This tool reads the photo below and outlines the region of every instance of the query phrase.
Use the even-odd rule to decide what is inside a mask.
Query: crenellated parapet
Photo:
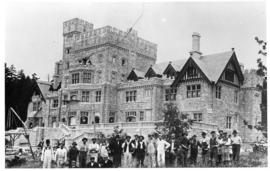
[[[93,29],[93,24],[90,23],[83,20],[77,19],[74,19],[64,22],[64,48],[70,48],[75,54],[83,50],[102,45],[110,45],[119,47],[136,53],[139,55],[144,55],[156,59],[157,51],[157,44],[155,44],[139,37],[136,30],[123,31],[111,26],[106,26],[99,28]]]

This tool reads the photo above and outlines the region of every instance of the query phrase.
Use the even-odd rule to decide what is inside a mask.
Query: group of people
[[[98,143],[96,138],[92,138],[92,140],[88,145],[88,138],[83,138],[81,145],[77,146],[77,142],[73,142],[71,147],[67,149],[64,143],[61,143],[57,149],[53,149],[50,144],[50,140],[46,140],[46,144],[43,145],[41,159],[43,162],[43,168],[50,168],[52,161],[55,161],[58,168],[65,167],[67,163],[70,168],[102,168],[123,167],[127,168],[132,167],[146,167],[145,163],[147,163],[147,167],[180,167],[197,166],[199,162],[201,165],[199,166],[212,167],[230,166],[232,160],[236,164],[239,160],[240,150],[242,141],[236,130],[233,131],[233,136],[227,135],[227,133],[221,130],[217,132],[212,131],[209,139],[206,132],[202,132],[200,140],[195,134],[189,138],[187,133],[183,133],[181,137],[176,137],[174,133],[166,140],[164,136],[156,134],[154,135],[149,135],[146,141],[142,135],[135,135],[133,139],[128,135],[122,138],[117,134],[112,140],[108,141],[104,140]],[[200,156],[200,162],[197,161],[198,156]]]

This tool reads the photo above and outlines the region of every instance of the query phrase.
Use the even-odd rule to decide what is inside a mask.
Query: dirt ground
[[[235,166],[234,165],[230,165],[230,167],[267,167],[268,163],[267,154],[250,152],[242,152],[241,155],[239,165]],[[29,156],[26,160],[16,165],[11,166],[7,166],[6,164],[6,168],[42,168],[42,162],[38,161],[35,161]],[[201,166],[200,159],[196,165],[190,165],[187,167],[199,167]],[[52,163],[52,168],[56,168],[56,164],[54,163]],[[148,166],[147,161],[148,161],[146,156],[145,165],[146,166]],[[181,167],[181,165],[180,165],[176,167]],[[169,167],[171,166],[166,166]],[[66,167],[67,169],[67,166]]]

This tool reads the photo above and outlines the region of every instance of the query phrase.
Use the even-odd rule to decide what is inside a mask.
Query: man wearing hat
[[[216,137],[216,133],[215,131],[211,131],[211,136],[209,144],[210,142],[210,158],[211,166],[215,166],[217,161],[218,149],[219,144]]]
[[[233,161],[236,163],[234,164],[238,164],[239,160],[240,152],[242,141],[241,137],[238,134],[236,130],[233,131],[233,136],[231,137],[232,143],[233,159]]]
[[[158,138],[156,143],[157,145],[157,159],[158,167],[164,167],[165,165],[165,152],[170,146],[170,144],[166,141],[165,141],[161,135],[158,135]]]
[[[144,137],[143,136],[139,136],[139,141],[136,149],[137,153],[136,151],[137,163],[137,167],[144,167],[145,151],[146,153],[146,146],[143,140],[144,140]]]
[[[222,158],[224,166],[229,166],[230,164],[230,152],[231,140],[229,137],[228,139],[227,132],[224,132],[223,135],[224,135],[222,141]]]
[[[90,162],[87,164],[87,168],[99,168],[99,164],[96,162],[95,161],[95,157],[91,156],[90,158]]]
[[[67,151],[65,147],[64,149],[64,143],[61,143],[60,148],[59,147],[56,151],[56,159],[57,167],[59,168],[63,168],[65,164],[67,161]]]
[[[73,141],[72,146],[69,150],[68,154],[69,162],[69,168],[72,168],[72,162],[76,161],[75,162],[75,166],[76,164],[77,159],[79,152],[79,151],[76,146],[78,145],[76,144],[78,143],[74,142]]]
[[[182,160],[181,162],[183,167],[187,167],[187,158],[189,146],[189,141],[187,137],[188,133],[187,135],[187,132],[184,132],[182,135],[182,137],[180,141],[180,148],[181,146],[180,155]]]
[[[179,149],[179,142],[176,140],[175,135],[176,134],[172,133],[169,141],[170,145],[170,146],[166,154],[166,165],[168,165],[170,167],[175,167],[177,162],[177,158],[176,157],[178,153]]]
[[[202,162],[203,166],[207,166],[208,157],[209,145],[209,140],[206,136],[206,132],[204,130],[202,133],[202,138],[200,142],[200,146],[202,149]]]
[[[189,142],[190,146],[190,156],[189,160],[190,158],[190,163],[195,165],[197,164],[198,148],[200,143],[199,142],[197,139],[197,137],[198,136],[194,135],[190,138]]]
[[[134,137],[134,138],[131,142],[134,146],[135,149],[134,150],[132,154],[132,163],[135,168],[137,164],[137,148],[139,140],[139,135],[135,134]]]
[[[155,140],[154,140],[152,135],[148,135],[147,150],[146,149],[147,153],[147,154],[149,158],[149,167],[151,168],[156,167],[156,144]]]
[[[125,141],[122,145],[122,147],[124,155],[124,167],[128,167],[126,168],[132,167],[132,152],[134,151],[134,147],[135,149],[133,142],[132,144],[130,140],[131,138],[130,136],[126,136],[126,140]]]
[[[98,154],[99,148],[99,144],[96,143],[96,138],[92,138],[92,142],[89,146],[89,150],[90,158],[93,157],[95,158],[95,162],[99,161],[98,160]]]
[[[218,133],[219,134],[217,140],[219,144],[218,149],[217,166],[221,164],[222,162],[222,144],[223,134],[223,130],[219,130]]]
[[[53,150],[51,146],[50,145],[50,141],[48,138],[46,141],[46,145],[44,147],[42,151],[41,160],[42,162],[43,160],[43,168],[51,168],[51,164],[53,157]]]
[[[86,144],[88,140],[87,138],[83,138],[82,141],[84,143],[80,146],[79,151],[79,167],[81,168],[85,168],[86,166],[86,162],[87,158],[88,148],[87,144]]]

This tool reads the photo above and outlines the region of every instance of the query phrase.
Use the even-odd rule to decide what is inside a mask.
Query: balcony
[[[85,64],[74,64],[76,65],[71,65],[69,69],[70,72],[74,71],[89,70],[95,70],[95,69],[94,65],[89,64],[83,65]]]

